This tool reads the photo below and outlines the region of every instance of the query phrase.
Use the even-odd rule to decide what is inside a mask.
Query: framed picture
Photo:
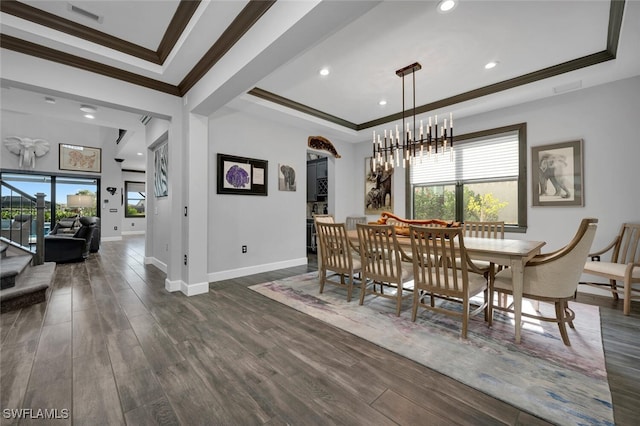
[[[374,170],[372,157],[365,158],[365,192],[364,196],[365,202],[365,215],[378,215],[384,211],[393,212],[392,182],[393,172],[393,168],[385,170],[383,165],[377,164]]]
[[[296,191],[296,173],[294,168],[288,165],[279,164],[278,169],[278,189],[281,191]]]
[[[533,206],[584,206],[583,167],[582,140],[532,147],[532,190]]]
[[[101,173],[101,148],[97,148],[64,144],[59,144],[59,170],[66,170]]]
[[[166,142],[156,148],[154,152],[154,195],[157,197],[163,197],[168,196],[168,144]]]
[[[217,153],[217,194],[224,194],[258,195],[267,196],[268,179],[268,162],[264,160],[253,159],[222,154]]]

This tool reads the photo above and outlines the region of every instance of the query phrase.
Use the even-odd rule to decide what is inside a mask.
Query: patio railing
[[[2,220],[2,226],[0,239],[6,243],[21,247],[34,253],[33,261],[34,265],[42,264],[44,260],[45,217],[44,216],[45,204],[44,200],[45,194],[39,193],[32,196],[0,179],[1,214]]]

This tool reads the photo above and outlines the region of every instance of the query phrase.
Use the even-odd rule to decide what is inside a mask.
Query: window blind
[[[518,159],[519,148],[518,131],[496,135],[490,137],[458,142],[454,146],[453,161],[450,161],[450,156],[448,152],[444,155],[440,153],[428,159],[425,154],[421,164],[418,156],[414,165],[410,168],[410,184],[427,184],[489,179],[498,179],[518,176],[519,157]]]

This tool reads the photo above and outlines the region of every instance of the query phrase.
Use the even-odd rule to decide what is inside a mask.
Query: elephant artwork
[[[19,168],[35,168],[36,157],[41,157],[50,151],[50,145],[48,141],[41,139],[35,139],[24,137],[11,136],[4,139],[5,146],[10,152],[19,156]]]
[[[566,174],[566,170],[568,166],[567,160],[565,155],[546,153],[542,153],[539,158],[539,175],[540,195],[552,195],[547,193],[549,181],[552,185],[554,190],[554,196],[558,196],[562,198],[567,198],[571,197],[571,192],[568,187],[568,177]]]
[[[365,213],[369,215],[378,214],[384,211],[393,211],[392,194],[392,179],[393,169],[385,170],[381,165],[377,165],[376,169],[373,170],[371,158],[365,159],[367,171],[365,178]]]
[[[296,191],[296,175],[295,170],[293,167],[286,165],[279,165],[279,181],[278,187],[280,191]]]

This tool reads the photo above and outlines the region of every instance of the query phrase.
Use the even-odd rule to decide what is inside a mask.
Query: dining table
[[[520,343],[521,337],[522,315],[522,305],[524,281],[524,268],[526,263],[536,255],[540,253],[541,248],[547,243],[543,241],[538,241],[514,239],[506,239],[471,237],[464,237],[464,246],[471,260],[482,260],[512,268],[513,303],[515,330],[515,342]],[[411,240],[409,236],[397,235],[398,244],[407,255],[411,255]],[[346,235],[354,245],[358,244],[357,230],[349,230]]]

